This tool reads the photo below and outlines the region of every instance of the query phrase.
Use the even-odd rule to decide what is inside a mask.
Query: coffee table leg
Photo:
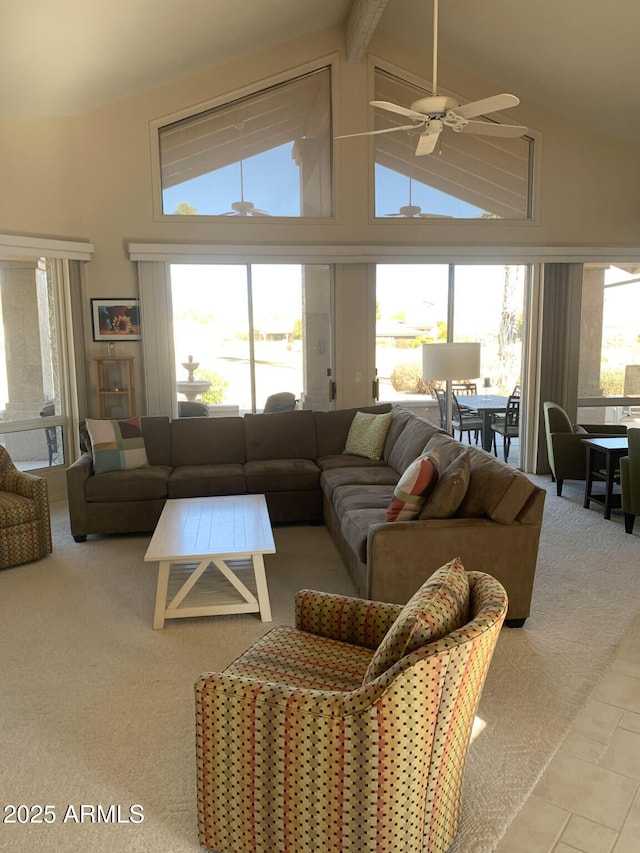
[[[170,570],[170,562],[163,561],[159,563],[159,567],[154,616],[153,624],[153,628],[157,630],[163,629],[165,620],[166,601]]]
[[[256,584],[256,589],[259,606],[260,617],[263,622],[271,622],[272,618],[264,565],[264,559],[262,554],[253,554],[252,559]]]

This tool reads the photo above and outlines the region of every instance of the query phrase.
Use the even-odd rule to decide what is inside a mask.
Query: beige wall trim
[[[517,246],[443,246],[317,245],[239,245],[140,243],[130,243],[128,247],[129,259],[133,261],[161,261],[171,263],[245,263],[249,261],[263,263],[421,263],[447,263],[451,262],[488,263],[516,262],[521,263],[555,262],[560,263],[582,263],[608,260],[640,262],[640,247],[579,247]]]
[[[95,247],[90,243],[45,238],[0,234],[0,257],[41,257],[88,261],[91,260]]]

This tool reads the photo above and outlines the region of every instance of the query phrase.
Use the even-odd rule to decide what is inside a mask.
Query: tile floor
[[[543,774],[532,794],[497,847],[494,853],[640,853],[640,617],[624,641],[575,723],[571,731]]]

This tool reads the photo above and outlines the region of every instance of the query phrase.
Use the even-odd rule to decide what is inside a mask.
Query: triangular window
[[[330,217],[332,213],[331,124],[331,68],[326,67],[158,128],[163,214],[253,218],[274,217]]]

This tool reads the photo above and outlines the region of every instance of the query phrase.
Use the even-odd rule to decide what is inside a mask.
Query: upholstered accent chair
[[[443,853],[449,849],[459,825],[463,774],[475,712],[508,603],[504,589],[491,575],[465,570],[456,559],[433,574],[404,607],[308,590],[299,591],[295,599],[296,627],[274,627],[221,673],[204,673],[196,683],[196,734],[199,842],[218,853],[345,853],[413,851]]]
[[[0,569],[40,559],[52,551],[52,546],[47,481],[43,478],[17,469],[5,448],[0,445]]]
[[[626,533],[632,534],[636,516],[640,514],[640,428],[629,428],[628,435],[629,455],[620,459],[620,476],[622,499],[622,508],[624,515]]]
[[[583,439],[627,434],[625,425],[612,425],[572,424],[567,412],[555,402],[548,401],[543,403],[543,410],[548,457],[552,475],[552,480],[556,482],[557,496],[562,495],[563,480],[586,480],[586,452]]]

